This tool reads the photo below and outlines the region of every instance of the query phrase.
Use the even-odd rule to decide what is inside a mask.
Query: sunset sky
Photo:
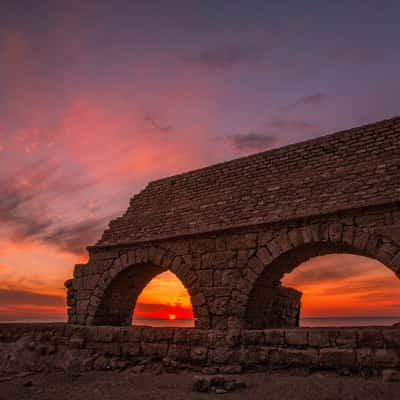
[[[65,319],[65,292],[62,282],[71,277],[74,264],[87,260],[85,246],[95,243],[110,220],[124,212],[132,195],[142,189],[148,181],[252,153],[308,139],[358,125],[398,115],[400,100],[399,1],[302,2],[230,1],[66,1],[2,0],[0,7],[0,320],[32,318]],[[345,256],[326,256],[301,267],[285,278],[285,283],[304,291],[304,313],[310,316],[331,315],[400,315],[400,283],[389,270],[375,261]],[[184,290],[167,274],[157,280],[147,293],[143,293],[138,311],[142,317],[168,316],[172,305],[182,318],[190,316],[190,302]],[[165,295],[173,292],[175,297],[169,299]]]

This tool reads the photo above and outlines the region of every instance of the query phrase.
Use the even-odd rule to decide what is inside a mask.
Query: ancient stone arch
[[[317,224],[300,228],[278,233],[276,238],[272,237],[263,247],[258,248],[256,256],[260,261],[260,272],[256,271],[251,287],[250,292],[245,291],[248,298],[244,319],[246,328],[260,329],[267,328],[298,326],[299,309],[301,293],[293,289],[282,287],[281,280],[284,274],[290,272],[305,261],[317,256],[336,253],[345,253],[364,256],[379,260],[400,277],[393,256],[400,251],[400,246],[384,237],[372,233],[368,233],[351,225],[345,225],[341,223],[334,223],[329,225]]]
[[[90,296],[87,310],[86,323],[98,325],[131,325],[133,312],[138,296],[149,282],[156,276],[170,269],[179,278],[188,290],[192,303],[194,318],[199,322],[208,315],[208,311],[204,304],[204,300],[195,273],[185,262],[183,257],[172,252],[161,248],[151,247],[140,247],[124,252],[109,265],[97,278],[96,288]]]
[[[132,311],[138,294],[148,281],[160,272],[170,269],[183,283],[190,293],[197,328],[214,329],[280,326],[294,326],[300,293],[277,285],[283,272],[312,256],[334,252],[348,252],[376,258],[400,276],[400,117],[364,126],[152,182],[141,192],[132,198],[128,209],[123,216],[112,221],[97,244],[88,248],[89,260],[87,264],[75,266],[73,279],[67,281],[69,322],[73,324],[97,324],[130,325]],[[273,314],[264,312],[268,307],[274,309]]]

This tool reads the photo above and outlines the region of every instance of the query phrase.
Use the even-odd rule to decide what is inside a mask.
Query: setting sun
[[[176,319],[176,315],[174,314],[169,314],[169,319],[171,320],[175,320]]]

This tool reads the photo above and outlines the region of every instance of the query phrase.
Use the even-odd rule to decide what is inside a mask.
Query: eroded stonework
[[[197,329],[256,329],[290,327],[298,325],[301,293],[280,285],[281,278],[303,262],[315,256],[333,253],[348,253],[367,256],[379,260],[400,277],[400,117],[389,120],[266,152],[154,182],[133,198],[126,213],[110,223],[110,227],[96,245],[88,248],[90,257],[87,264],[76,265],[73,279],[67,280],[69,323],[86,325],[130,325],[136,299],[145,286],[159,273],[170,269],[182,281],[190,295]]]

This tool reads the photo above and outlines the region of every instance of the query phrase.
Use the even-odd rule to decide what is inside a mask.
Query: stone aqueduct
[[[152,182],[143,191],[132,198],[128,209],[123,216],[112,221],[97,244],[88,248],[90,257],[87,264],[76,265],[73,279],[66,282],[69,323],[76,325],[130,325],[137,297],[150,280],[163,271],[170,270],[182,281],[190,294],[195,320],[195,327],[203,329],[258,329],[297,326],[301,293],[279,284],[283,275],[311,257],[331,253],[349,253],[371,257],[381,261],[400,278],[400,117],[352,129]]]

